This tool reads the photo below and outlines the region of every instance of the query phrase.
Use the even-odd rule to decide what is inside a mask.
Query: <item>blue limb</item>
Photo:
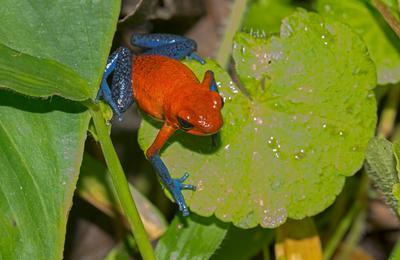
[[[150,49],[170,44],[178,42],[184,42],[189,41],[194,43],[194,47],[196,47],[196,43],[194,41],[182,36],[171,34],[162,34],[157,33],[153,34],[134,34],[131,39],[131,44],[134,45],[145,48],[149,48]]]
[[[101,82],[101,86],[96,99],[103,98],[112,108],[114,112],[121,121],[122,117],[122,113],[126,111],[133,102],[133,93],[131,81],[131,52],[128,48],[120,47],[116,51],[112,53],[108,59],[104,74]],[[114,73],[112,78],[111,89],[108,84],[107,79],[111,73]]]
[[[192,59],[197,61],[202,64],[205,64],[205,60],[199,56],[199,55],[194,52],[193,52],[187,57],[190,59]]]
[[[219,93],[218,88],[216,82],[215,83],[214,73],[212,73],[212,79],[210,87],[210,90],[215,92]]]
[[[184,184],[182,183],[189,177],[189,173],[185,173],[181,178],[173,179],[170,175],[170,173],[158,154],[154,154],[153,156],[149,157],[149,160],[155,169],[161,180],[163,184],[168,190],[178,205],[180,211],[182,212],[183,216],[189,216],[189,211],[181,191],[185,189],[192,190],[196,190],[196,186]]]
[[[195,53],[197,46],[196,42],[188,38],[181,36],[169,34],[146,34],[144,35],[136,34],[132,36],[131,43],[134,45],[149,49],[143,52],[145,54],[153,54],[165,56],[179,60],[180,60],[186,57],[190,59],[194,59],[202,64],[206,63],[200,56]]]

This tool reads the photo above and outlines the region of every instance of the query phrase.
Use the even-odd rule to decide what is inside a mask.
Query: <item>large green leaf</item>
[[[376,120],[376,103],[372,90],[376,83],[374,66],[367,54],[366,48],[360,37],[341,23],[327,23],[317,14],[299,11],[283,21],[280,37],[273,37],[268,40],[255,39],[246,34],[237,34],[233,55],[240,78],[251,96],[247,98],[230,80],[229,76],[210,60],[203,66],[195,62],[188,63],[200,78],[208,68],[215,72],[221,94],[225,97],[225,105],[223,109],[224,125],[220,135],[221,140],[217,149],[211,146],[209,138],[192,136],[181,133],[175,135],[161,154],[174,177],[179,177],[185,170],[191,174],[187,182],[197,185],[197,191],[183,191],[192,211],[205,216],[215,215],[225,221],[231,221],[237,226],[249,228],[260,224],[264,227],[276,227],[283,223],[287,216],[298,219],[319,213],[331,204],[343,186],[345,177],[353,174],[361,167],[367,142],[373,136]],[[144,150],[150,145],[158,130],[150,120],[144,120],[139,132],[139,141]]]
[[[109,50],[119,11],[120,1],[99,1],[89,0],[77,1],[46,0],[36,1],[20,0],[16,1],[10,0],[2,0],[0,7],[0,15],[2,19],[2,25],[0,31],[0,87],[12,89],[22,93],[34,96],[48,96],[56,94],[74,100],[82,100],[94,97]]]
[[[0,174],[1,178],[0,189],[0,259],[61,259],[63,250],[67,216],[72,203],[72,197],[79,171],[89,119],[89,114],[82,105],[56,97],[46,101],[35,99],[29,99],[5,90],[0,90]]]
[[[176,216],[170,225],[170,226],[164,236],[162,236],[157,245],[155,253],[157,259],[209,259],[217,249],[223,240],[227,232],[229,225],[218,220],[212,217],[208,218],[201,217],[197,215],[193,214],[190,217],[186,218],[180,216]]]
[[[379,84],[395,83],[400,81],[400,43],[399,39],[392,30],[386,23],[378,12],[369,1],[359,0],[347,1],[349,0],[317,0],[317,10],[326,17],[330,17],[349,24],[358,33],[362,36],[368,48],[369,53],[376,64]]]

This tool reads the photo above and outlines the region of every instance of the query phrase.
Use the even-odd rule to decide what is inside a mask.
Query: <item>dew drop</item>
[[[275,138],[276,137],[271,136],[268,140],[267,142],[270,147],[275,147],[277,143],[277,142]]]
[[[287,216],[286,210],[283,208],[279,208],[279,209],[272,211],[268,210],[270,209],[266,209],[262,212],[264,213],[262,217],[262,226],[272,228],[278,226],[284,222]]]
[[[259,125],[263,125],[263,119],[260,117],[253,117],[253,121],[257,124]]]
[[[242,55],[244,55],[246,51],[246,50],[245,46],[242,46],[241,51]]]
[[[230,144],[227,144],[224,148],[225,151],[229,151],[230,149]]]
[[[296,160],[300,160],[304,158],[306,155],[305,150],[303,149],[298,150],[300,151],[295,152],[294,157]]]
[[[196,187],[196,191],[198,192],[203,190],[204,189],[203,180],[201,180],[197,183]]]

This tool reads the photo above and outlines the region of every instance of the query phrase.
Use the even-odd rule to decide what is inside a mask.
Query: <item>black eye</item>
[[[223,98],[221,96],[221,108],[223,108],[225,103]]]
[[[183,130],[189,130],[193,128],[193,125],[187,121],[179,117],[177,117],[178,121],[178,122],[180,126]]]

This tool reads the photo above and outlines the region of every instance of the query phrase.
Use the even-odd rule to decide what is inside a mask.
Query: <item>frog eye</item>
[[[194,126],[186,120],[183,119],[179,117],[177,117],[179,125],[180,125],[181,129],[185,130],[189,130],[193,128]]]

